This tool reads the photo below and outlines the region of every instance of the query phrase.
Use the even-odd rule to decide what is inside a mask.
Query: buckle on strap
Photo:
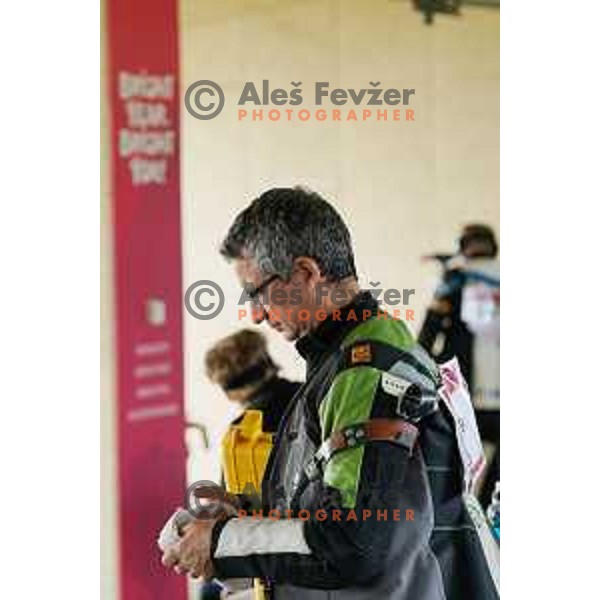
[[[404,447],[411,453],[418,436],[418,428],[410,423],[400,419],[391,419],[379,418],[351,425],[335,432],[323,442],[311,460],[304,468],[307,477],[311,480],[317,479],[323,472],[324,468],[334,455],[341,451],[359,446],[371,441],[388,441]]]

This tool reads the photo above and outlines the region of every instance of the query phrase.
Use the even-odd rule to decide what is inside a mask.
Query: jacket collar
[[[299,353],[307,362],[309,368],[325,354],[339,347],[343,339],[350,331],[363,322],[363,311],[370,310],[371,314],[375,314],[379,307],[377,302],[369,291],[363,291],[356,295],[351,303],[340,309],[340,316],[334,320],[333,315],[329,315],[315,330],[296,341],[296,348]]]

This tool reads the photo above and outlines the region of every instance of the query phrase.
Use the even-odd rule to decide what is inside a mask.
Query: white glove
[[[193,514],[184,509],[179,509],[167,520],[160,533],[157,542],[159,547],[163,552],[170,546],[179,542],[183,534],[183,528],[188,524],[194,520]]]

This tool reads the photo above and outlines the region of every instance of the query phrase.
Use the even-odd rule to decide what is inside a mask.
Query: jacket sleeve
[[[432,524],[432,513],[423,460],[417,446],[412,451],[392,442],[374,441],[338,452],[326,463],[321,478],[311,484],[310,519],[288,518],[283,514],[278,520],[270,520],[266,514],[262,520],[249,517],[231,519],[216,531],[213,540],[213,561],[219,577],[244,577],[263,576],[274,580],[312,588],[333,589],[365,584],[381,576],[391,560],[407,560],[429,540]],[[397,399],[386,393],[381,386],[381,371],[371,366],[359,366],[338,372],[318,411],[323,442],[333,433],[348,426],[374,418],[397,418]]]

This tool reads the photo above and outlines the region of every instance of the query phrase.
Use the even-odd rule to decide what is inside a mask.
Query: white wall
[[[101,513],[101,599],[106,600],[117,600],[119,596],[118,587],[119,565],[117,472],[117,428],[115,338],[114,280],[111,183],[109,162],[110,154],[108,123],[109,114],[107,84],[106,7],[104,1],[101,5],[102,33],[101,96],[101,172],[100,185],[101,208],[100,212],[101,262],[100,332],[101,338],[100,419],[101,437],[101,495],[100,499]]]
[[[182,0],[182,97],[188,85],[199,79],[211,79],[223,86],[227,100],[223,112],[212,121],[198,121],[182,110],[184,286],[203,278],[215,280],[224,288],[228,301],[222,315],[211,321],[199,321],[186,314],[186,390],[189,415],[217,431],[225,416],[227,403],[202,375],[203,354],[214,341],[241,325],[236,319],[238,288],[229,268],[216,253],[218,245],[235,214],[251,199],[270,186],[307,185],[334,201],[352,228],[359,271],[389,287],[414,288],[418,291],[411,304],[421,319],[437,271],[420,263],[419,256],[432,251],[451,249],[461,226],[469,221],[485,221],[498,228],[499,218],[499,11],[482,8],[465,8],[462,18],[439,17],[433,27],[426,27],[410,3],[381,0],[283,0],[209,3],[196,0]],[[291,80],[305,82],[305,90],[317,80],[328,80],[334,86],[363,88],[376,79],[386,87],[416,88],[412,101],[416,119],[415,123],[333,123],[237,122],[235,103],[245,81],[259,81],[269,78],[274,86],[288,88]],[[287,374],[301,377],[303,368],[292,347],[269,333],[271,346]],[[212,474],[194,466],[192,476]],[[303,106],[312,109],[307,92]]]

